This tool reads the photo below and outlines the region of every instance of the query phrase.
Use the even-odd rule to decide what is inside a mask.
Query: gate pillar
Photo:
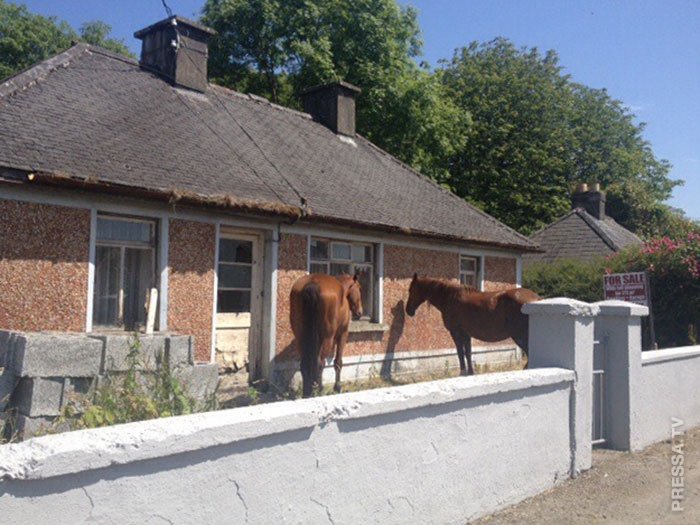
[[[594,320],[599,311],[598,306],[567,298],[554,298],[524,305],[522,311],[529,316],[529,338],[528,367],[533,368],[556,367],[574,370],[576,377],[574,390],[571,400],[571,430],[572,450],[571,475],[575,476],[591,467],[592,457],[592,403]]]
[[[648,307],[622,301],[610,300],[593,303],[601,309],[595,323],[595,337],[603,349],[604,389],[603,407],[606,444],[606,448],[625,451],[639,450],[641,447],[634,435],[635,422],[638,412],[636,405],[640,400],[639,392],[641,376],[641,317],[648,315]]]

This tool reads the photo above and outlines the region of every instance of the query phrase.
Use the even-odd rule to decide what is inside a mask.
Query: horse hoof
[[[335,384],[334,387],[334,391],[337,393],[341,393],[342,389],[340,384]]]
[[[469,373],[465,370],[461,370],[460,372],[460,376],[464,376],[465,377],[469,375]]]

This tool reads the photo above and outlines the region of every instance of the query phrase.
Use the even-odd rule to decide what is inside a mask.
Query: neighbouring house
[[[588,260],[611,255],[629,246],[642,243],[641,239],[606,215],[606,197],[599,184],[595,184],[589,191],[588,184],[581,184],[572,196],[572,211],[529,237],[540,246],[543,252],[526,254],[523,258],[524,264],[548,263],[560,260]]]
[[[520,285],[522,254],[538,250],[534,242],[473,207],[366,140],[355,132],[355,105],[360,89],[342,82],[312,88],[302,93],[305,112],[290,110],[253,95],[246,95],[207,83],[207,43],[213,31],[177,15],[134,33],[143,43],[140,63],[82,43],[0,83],[0,329],[27,331],[106,332],[142,329],[146,320],[146,296],[150,288],[158,290],[156,332],[194,335],[197,360],[249,372],[249,378],[279,379],[297,368],[288,316],[289,292],[294,281],[308,272],[359,273],[366,317],[353,323],[346,353],[344,378],[431,363],[441,367],[457,364],[452,342],[435,308],[424,306],[413,319],[403,315],[412,273],[455,279],[488,291]],[[512,355],[513,342],[486,345],[475,342],[477,358]]]

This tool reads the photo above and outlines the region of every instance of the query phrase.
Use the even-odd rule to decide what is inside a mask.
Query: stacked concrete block
[[[158,371],[165,363],[181,382],[187,393],[203,406],[215,392],[218,382],[217,366],[213,364],[195,365],[193,361],[194,340],[191,336],[157,334],[136,338],[128,334],[96,334],[38,333],[0,332],[0,342],[5,368],[0,377],[0,412],[8,411],[14,415],[13,430],[26,437],[48,430],[57,431],[55,421],[69,402],[79,412],[81,408],[81,400],[91,393],[105,378],[123,374],[130,369],[132,361],[129,356],[136,350],[135,361],[140,377],[144,378]]]

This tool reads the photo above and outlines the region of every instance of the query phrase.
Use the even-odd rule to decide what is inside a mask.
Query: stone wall
[[[218,382],[217,366],[213,364],[195,365],[193,358],[194,341],[191,336],[168,335],[140,336],[137,341],[131,334],[109,335],[87,335],[83,334],[14,332],[1,331],[0,336],[0,352],[6,352],[6,366],[0,378],[0,411],[9,422],[5,430],[26,438],[38,433],[66,429],[55,425],[55,421],[69,403],[79,415],[83,401],[91,396],[99,385],[110,378],[118,377],[134,366],[140,374],[151,376],[166,363],[174,376],[179,379],[186,391],[199,403],[206,403],[215,390]]]
[[[212,331],[214,320],[213,315],[215,272],[216,234],[215,225],[179,219],[172,219],[169,226],[169,275],[168,298],[168,327],[172,331],[195,336],[196,344],[194,357],[198,361],[207,362],[211,360]]]
[[[84,331],[86,323],[89,257],[90,215],[89,210],[0,199],[0,329],[32,331],[41,330]]]

